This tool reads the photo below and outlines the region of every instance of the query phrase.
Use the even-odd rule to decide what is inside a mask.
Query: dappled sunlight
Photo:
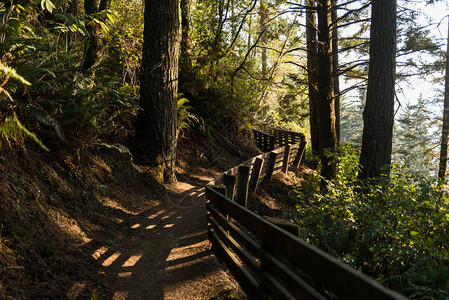
[[[154,228],[155,227],[157,226],[155,225],[150,225],[148,226],[144,229],[149,230],[150,230]]]
[[[142,225],[136,223],[136,224],[133,225],[129,228],[135,229],[141,226]]]
[[[174,224],[168,224],[163,227],[164,228],[170,228],[174,226]]]
[[[109,266],[115,261],[117,260],[117,258],[121,256],[121,253],[119,252],[115,252],[115,253],[108,257],[102,264],[102,266],[108,267]]]
[[[205,247],[205,243],[202,241],[203,242],[199,242],[181,247],[175,248],[171,250],[166,260],[167,261],[172,261],[186,256],[186,253],[191,253],[191,251],[187,251],[196,248],[200,251],[195,251],[198,252],[203,251]]]
[[[131,267],[135,265],[141,258],[144,255],[142,254],[135,254],[137,255],[132,255],[128,260],[123,263],[122,267]]]
[[[122,278],[127,278],[131,276],[132,274],[132,272],[121,272],[117,274],[117,277]]]
[[[115,200],[108,197],[102,196],[100,196],[99,199],[101,204],[107,207],[120,210],[129,215],[138,215],[139,213],[140,212],[131,211],[125,208],[119,203]]]
[[[113,296],[112,299],[115,300],[123,300],[128,298],[128,296],[129,292],[125,291],[116,291]]]
[[[161,214],[165,213],[167,211],[163,210],[162,210],[158,211],[159,212],[153,214],[148,217],[148,219],[152,219],[155,218]]]
[[[102,256],[100,255],[102,255],[108,251],[108,248],[103,246],[103,247],[100,248],[95,251],[92,255],[92,257],[96,260]]]

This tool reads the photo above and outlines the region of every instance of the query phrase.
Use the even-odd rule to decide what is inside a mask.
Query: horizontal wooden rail
[[[208,217],[208,233],[213,251],[223,259],[235,277],[240,283],[251,299],[263,299],[269,297],[273,299],[362,299],[367,300],[390,299],[401,300],[407,298],[382,286],[374,280],[345,264],[319,249],[309,244],[246,208],[248,190],[255,191],[261,182],[272,177],[276,172],[287,171],[290,166],[297,167],[303,157],[305,145],[301,146],[304,141],[301,137],[299,143],[289,144],[296,139],[289,138],[284,140],[287,144],[283,147],[256,156],[242,164],[227,171],[208,183],[206,190]]]

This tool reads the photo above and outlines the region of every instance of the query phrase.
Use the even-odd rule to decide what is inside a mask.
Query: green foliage
[[[314,173],[294,191],[296,198],[296,209],[290,216],[300,227],[301,238],[319,247],[370,276],[414,299],[446,299],[449,295],[449,250],[447,246],[449,242],[449,194],[447,189],[438,186],[436,180],[427,177],[406,173],[397,165],[393,165],[390,178],[380,178],[372,182],[362,182],[357,179],[357,165],[359,149],[343,148],[342,152],[337,180],[329,183],[327,193],[320,194],[320,176]]]
[[[191,107],[185,104],[189,103],[188,99],[183,96],[185,95],[180,94],[178,95],[177,108],[177,113],[179,125],[181,129],[190,130],[191,126],[199,122],[198,118],[193,114],[190,111]]]

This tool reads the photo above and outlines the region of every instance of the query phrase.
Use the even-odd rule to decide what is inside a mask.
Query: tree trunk
[[[110,8],[111,0],[101,0],[99,6],[99,11],[105,10]]]
[[[448,153],[449,124],[449,32],[448,30],[447,46],[446,58],[445,83],[444,101],[443,122],[441,144],[440,157],[438,177],[444,184],[445,180],[447,167]],[[449,30],[449,20],[448,22],[448,28]]]
[[[318,33],[318,107],[319,129],[320,159],[322,166],[321,174],[324,179],[329,180],[335,179],[336,175],[336,161],[334,155],[337,150],[337,140],[335,122],[335,111],[332,82],[332,54],[330,25],[331,21],[330,6],[330,0],[317,0]],[[323,180],[322,187],[326,184]]]
[[[158,180],[170,183],[176,182],[175,169],[175,160],[177,140],[177,91],[178,87],[179,17],[178,0],[145,0],[144,20],[145,24],[142,66],[140,105],[142,109],[138,115],[136,127],[136,134],[144,150],[155,166]]]
[[[332,58],[333,82],[334,104],[335,108],[335,123],[337,139],[337,147],[340,147],[340,87],[338,71],[339,71],[338,46],[339,42],[338,33],[338,27],[337,29],[338,24],[337,20],[338,16],[337,11],[337,4],[338,0],[332,0],[331,3],[332,7],[331,8],[332,30],[332,50],[333,56]]]
[[[180,0],[181,16],[181,37],[180,46],[179,69],[179,88],[182,93],[188,93],[189,89],[189,84],[195,76],[192,73],[191,40],[190,19],[190,10],[191,0]]]
[[[267,37],[266,33],[262,33],[266,30],[266,25],[268,14],[268,10],[264,0],[260,0],[259,15],[259,22],[260,31],[262,34],[262,37],[260,38],[261,52],[262,75],[263,78],[266,78],[267,72],[267,47],[266,49],[267,43]]]
[[[74,15],[77,16],[79,13],[79,0],[72,0],[71,2],[70,0],[69,8],[69,12]]]
[[[87,26],[90,36],[86,47],[82,69],[85,71],[89,70],[96,62],[98,58],[98,53],[100,49],[100,41],[99,36],[100,26],[95,22],[91,21]],[[84,0],[85,14],[92,15],[103,10],[110,8],[111,0],[101,0],[99,3],[98,0]]]
[[[190,32],[190,0],[180,0],[181,14],[181,19],[182,33],[180,46],[181,58],[181,62],[190,65],[190,47],[191,43]]]
[[[261,78],[265,81],[267,78],[268,70],[268,66],[267,43],[266,24],[268,17],[268,11],[267,6],[264,0],[260,0],[259,15],[259,29],[262,35],[260,39],[261,53]],[[267,101],[268,97],[268,89],[264,88],[262,92],[262,96],[261,103],[262,107],[261,110],[262,120],[265,121],[267,117],[268,113],[268,105]]]
[[[84,55],[84,61],[82,66],[82,70],[85,71],[89,70],[95,63],[97,59],[99,47],[99,37],[98,39],[99,31],[99,26],[94,22],[91,19],[87,26],[86,26],[90,36],[89,37]],[[85,0],[84,3],[85,15],[92,15],[98,12],[98,0]]]
[[[366,105],[363,113],[364,123],[360,161],[360,169],[359,178],[366,179],[380,176],[382,174],[389,174],[389,169],[383,170],[382,166],[389,166],[391,162],[392,140],[392,135],[394,120],[395,67],[396,59],[396,10],[397,4],[396,0],[374,0],[372,4],[371,29],[370,36],[370,57]]]
[[[310,124],[311,146],[314,154],[319,154],[318,118],[318,112],[317,108],[318,104],[318,88],[317,77],[318,73],[317,58],[317,34],[316,11],[312,9],[307,9],[306,14],[306,38],[307,54],[308,84],[309,102]],[[308,0],[306,5],[316,7],[316,0]]]

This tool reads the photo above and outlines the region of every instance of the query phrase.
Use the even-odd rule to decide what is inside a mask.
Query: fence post
[[[224,186],[226,187],[226,196],[232,200],[234,200],[234,198],[236,183],[237,177],[234,175],[224,174],[223,179]]]
[[[274,168],[276,161],[277,155],[279,154],[271,152],[270,151],[269,157],[268,168],[266,176],[266,179],[271,180],[273,174]]]
[[[255,162],[254,163],[252,172],[249,185],[250,189],[254,192],[256,191],[258,184],[259,179],[261,172],[262,166],[264,162],[264,160],[260,158],[256,158]]]
[[[250,167],[241,165],[238,169],[239,169],[238,180],[237,199],[237,203],[245,207],[246,209],[247,205],[248,189],[249,177]]]
[[[294,168],[298,169],[304,155],[306,144],[306,142],[302,140],[299,146],[297,154],[294,162],[293,165]]]
[[[283,171],[286,175],[288,170],[289,165],[290,153],[291,147],[292,146],[289,145],[285,146],[285,149],[283,163]]]
[[[267,150],[270,151],[274,150],[275,141],[275,137],[274,135],[270,135],[268,139],[269,140],[269,144],[267,145],[269,145]]]
[[[215,190],[221,194],[225,195],[226,197],[226,186],[224,185],[217,185],[210,187]]]

